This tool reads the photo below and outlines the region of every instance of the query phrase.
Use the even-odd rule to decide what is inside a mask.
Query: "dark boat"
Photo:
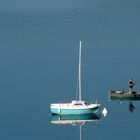
[[[108,95],[110,100],[140,100],[140,92],[137,92],[133,91],[130,93],[131,92],[119,91],[109,91],[109,94]]]

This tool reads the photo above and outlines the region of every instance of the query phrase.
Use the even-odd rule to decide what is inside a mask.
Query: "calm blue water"
[[[140,2],[137,0],[133,1],[129,0],[119,1],[104,0],[94,1],[89,1],[85,4],[71,10],[58,11],[46,13],[29,13],[7,12],[5,11],[0,13],[0,113],[0,139],[3,140],[49,140],[62,139],[75,140],[79,139],[79,127],[71,125],[61,125],[51,124],[51,116],[49,108],[49,104],[53,102],[67,101],[75,99],[77,75],[79,40],[83,41],[82,82],[82,86],[83,98],[89,102],[98,100],[108,110],[108,114],[105,119],[102,115],[98,123],[89,122],[82,126],[82,140],[97,140],[105,139],[112,140],[126,140],[139,139],[139,131],[140,101],[133,102],[136,108],[133,112],[130,112],[128,107],[129,101],[120,102],[118,101],[108,102],[108,90],[113,89],[122,89],[127,90],[127,82],[131,77],[136,81],[140,79],[139,53],[140,51],[140,34],[139,30],[140,26]],[[135,90],[140,90],[140,82],[135,86]]]

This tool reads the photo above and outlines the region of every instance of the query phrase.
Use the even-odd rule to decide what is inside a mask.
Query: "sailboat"
[[[54,115],[79,115],[84,114],[97,113],[99,110],[101,106],[98,102],[93,103],[89,104],[87,104],[85,100],[84,102],[81,98],[81,93],[82,95],[81,88],[81,64],[82,48],[82,43],[80,40],[79,53],[79,59],[78,74],[78,98],[80,99],[76,100],[72,100],[71,102],[67,103],[54,103],[50,104],[51,113]]]

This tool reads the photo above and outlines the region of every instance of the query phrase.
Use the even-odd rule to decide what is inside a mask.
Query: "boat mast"
[[[80,132],[80,140],[82,140],[82,126],[81,125],[79,126]]]
[[[81,46],[82,42],[80,41],[79,54],[79,67],[78,74],[79,72],[78,81],[78,85],[79,89],[78,87],[79,91],[78,89],[79,93],[79,99],[81,102],[81,53],[82,55],[81,50],[81,48],[82,44]]]

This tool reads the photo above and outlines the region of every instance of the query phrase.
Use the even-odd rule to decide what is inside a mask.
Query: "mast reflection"
[[[90,113],[92,114],[77,115],[52,115],[52,118],[51,123],[53,124],[64,125],[68,125],[79,126],[79,139],[82,140],[82,126],[86,124],[88,122],[92,122],[98,124],[100,120],[101,117],[99,113],[98,115],[96,114]]]

